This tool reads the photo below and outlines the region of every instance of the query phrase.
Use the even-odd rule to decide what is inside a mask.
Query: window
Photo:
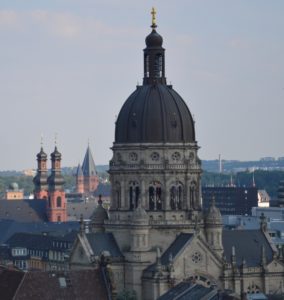
[[[140,191],[139,187],[138,182],[134,181],[130,181],[129,184],[129,200],[130,208],[131,210],[135,209],[138,205]]]
[[[62,200],[60,196],[58,196],[56,200],[56,204],[58,204],[55,206],[60,207],[61,207],[62,203]]]
[[[162,208],[162,202],[161,195],[162,193],[161,186],[160,182],[156,181],[154,181],[150,183],[149,190],[149,209],[152,210],[161,210]]]
[[[171,186],[170,191],[170,205],[172,210],[175,210],[182,209],[183,193],[183,187],[181,183],[179,182],[177,182]]]

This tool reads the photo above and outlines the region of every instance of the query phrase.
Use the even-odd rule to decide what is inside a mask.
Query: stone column
[[[165,210],[169,210],[171,209],[170,206],[170,182],[171,178],[167,173],[164,178],[165,178],[164,181],[164,189],[163,193],[164,191],[163,199],[165,202],[164,208]]]

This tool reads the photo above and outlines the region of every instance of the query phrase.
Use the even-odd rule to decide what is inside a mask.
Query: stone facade
[[[113,274],[113,294],[120,293],[123,289],[135,291],[139,300],[150,300],[157,299],[174,286],[182,281],[189,280],[208,286],[216,286],[220,289],[229,289],[240,295],[245,292],[262,291],[266,293],[283,293],[284,266],[270,242],[263,225],[261,231],[237,231],[224,234],[221,214],[214,201],[206,215],[202,213],[201,192],[201,163],[198,157],[198,145],[195,139],[194,121],[185,103],[172,87],[166,84],[165,71],[165,52],[162,46],[163,39],[156,31],[156,25],[153,21],[151,34],[146,38],[146,49],[144,49],[144,76],[143,85],[138,87],[125,103],[120,111],[116,124],[115,141],[112,148],[113,153],[109,170],[111,185],[111,206],[107,215],[101,204],[93,214],[91,232],[87,234],[82,229],[72,252],[70,263],[72,268],[94,267],[107,257],[109,266]],[[113,253],[114,248],[120,249]],[[110,235],[114,240],[109,240]]]

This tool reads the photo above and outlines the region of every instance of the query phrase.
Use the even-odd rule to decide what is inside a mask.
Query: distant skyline
[[[0,170],[19,170],[36,167],[36,155],[40,148],[41,133],[45,150],[49,155],[54,149],[54,137],[57,132],[58,148],[63,157],[62,166],[74,166],[82,161],[89,141],[96,164],[107,164],[112,156],[110,148],[114,140],[115,120],[123,103],[136,87],[138,81],[141,85],[143,74],[143,50],[145,46],[145,37],[150,33],[151,9],[155,5],[157,12],[157,31],[163,36],[166,53],[166,78],[187,103],[196,123],[196,135],[200,148],[199,155],[201,159],[217,159],[220,153],[223,159],[254,160],[267,156],[284,157],[283,119],[284,103],[284,37],[284,2],[280,0],[271,1],[257,0],[214,0],[181,0],[177,1],[163,0],[142,1],[118,0],[55,0],[50,1],[36,0],[0,0],[0,101],[1,107],[0,130],[1,145]]]

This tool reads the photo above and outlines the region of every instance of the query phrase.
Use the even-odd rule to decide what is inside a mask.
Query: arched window
[[[162,202],[161,195],[162,193],[161,186],[160,182],[156,181],[154,181],[150,183],[149,190],[149,210],[162,210]]]
[[[139,198],[140,192],[140,191],[139,187],[138,182],[134,181],[130,181],[129,184],[129,202],[130,210],[134,210],[138,205]]]
[[[145,77],[147,77],[148,79],[149,75],[149,55],[145,55]]]
[[[183,187],[181,183],[179,182],[177,182],[171,186],[170,191],[170,203],[171,209],[176,210],[182,209],[183,195]]]
[[[62,200],[60,196],[58,196],[56,200],[56,205],[57,207],[61,207],[62,203]]]
[[[121,187],[119,182],[116,182],[115,185],[115,196],[114,194],[115,200],[115,204],[117,208],[120,208],[121,206]]]
[[[162,56],[161,54],[157,54],[155,57],[154,66],[154,77],[158,78],[161,77],[162,77],[162,73],[163,71],[162,69],[163,65],[162,60]]]

